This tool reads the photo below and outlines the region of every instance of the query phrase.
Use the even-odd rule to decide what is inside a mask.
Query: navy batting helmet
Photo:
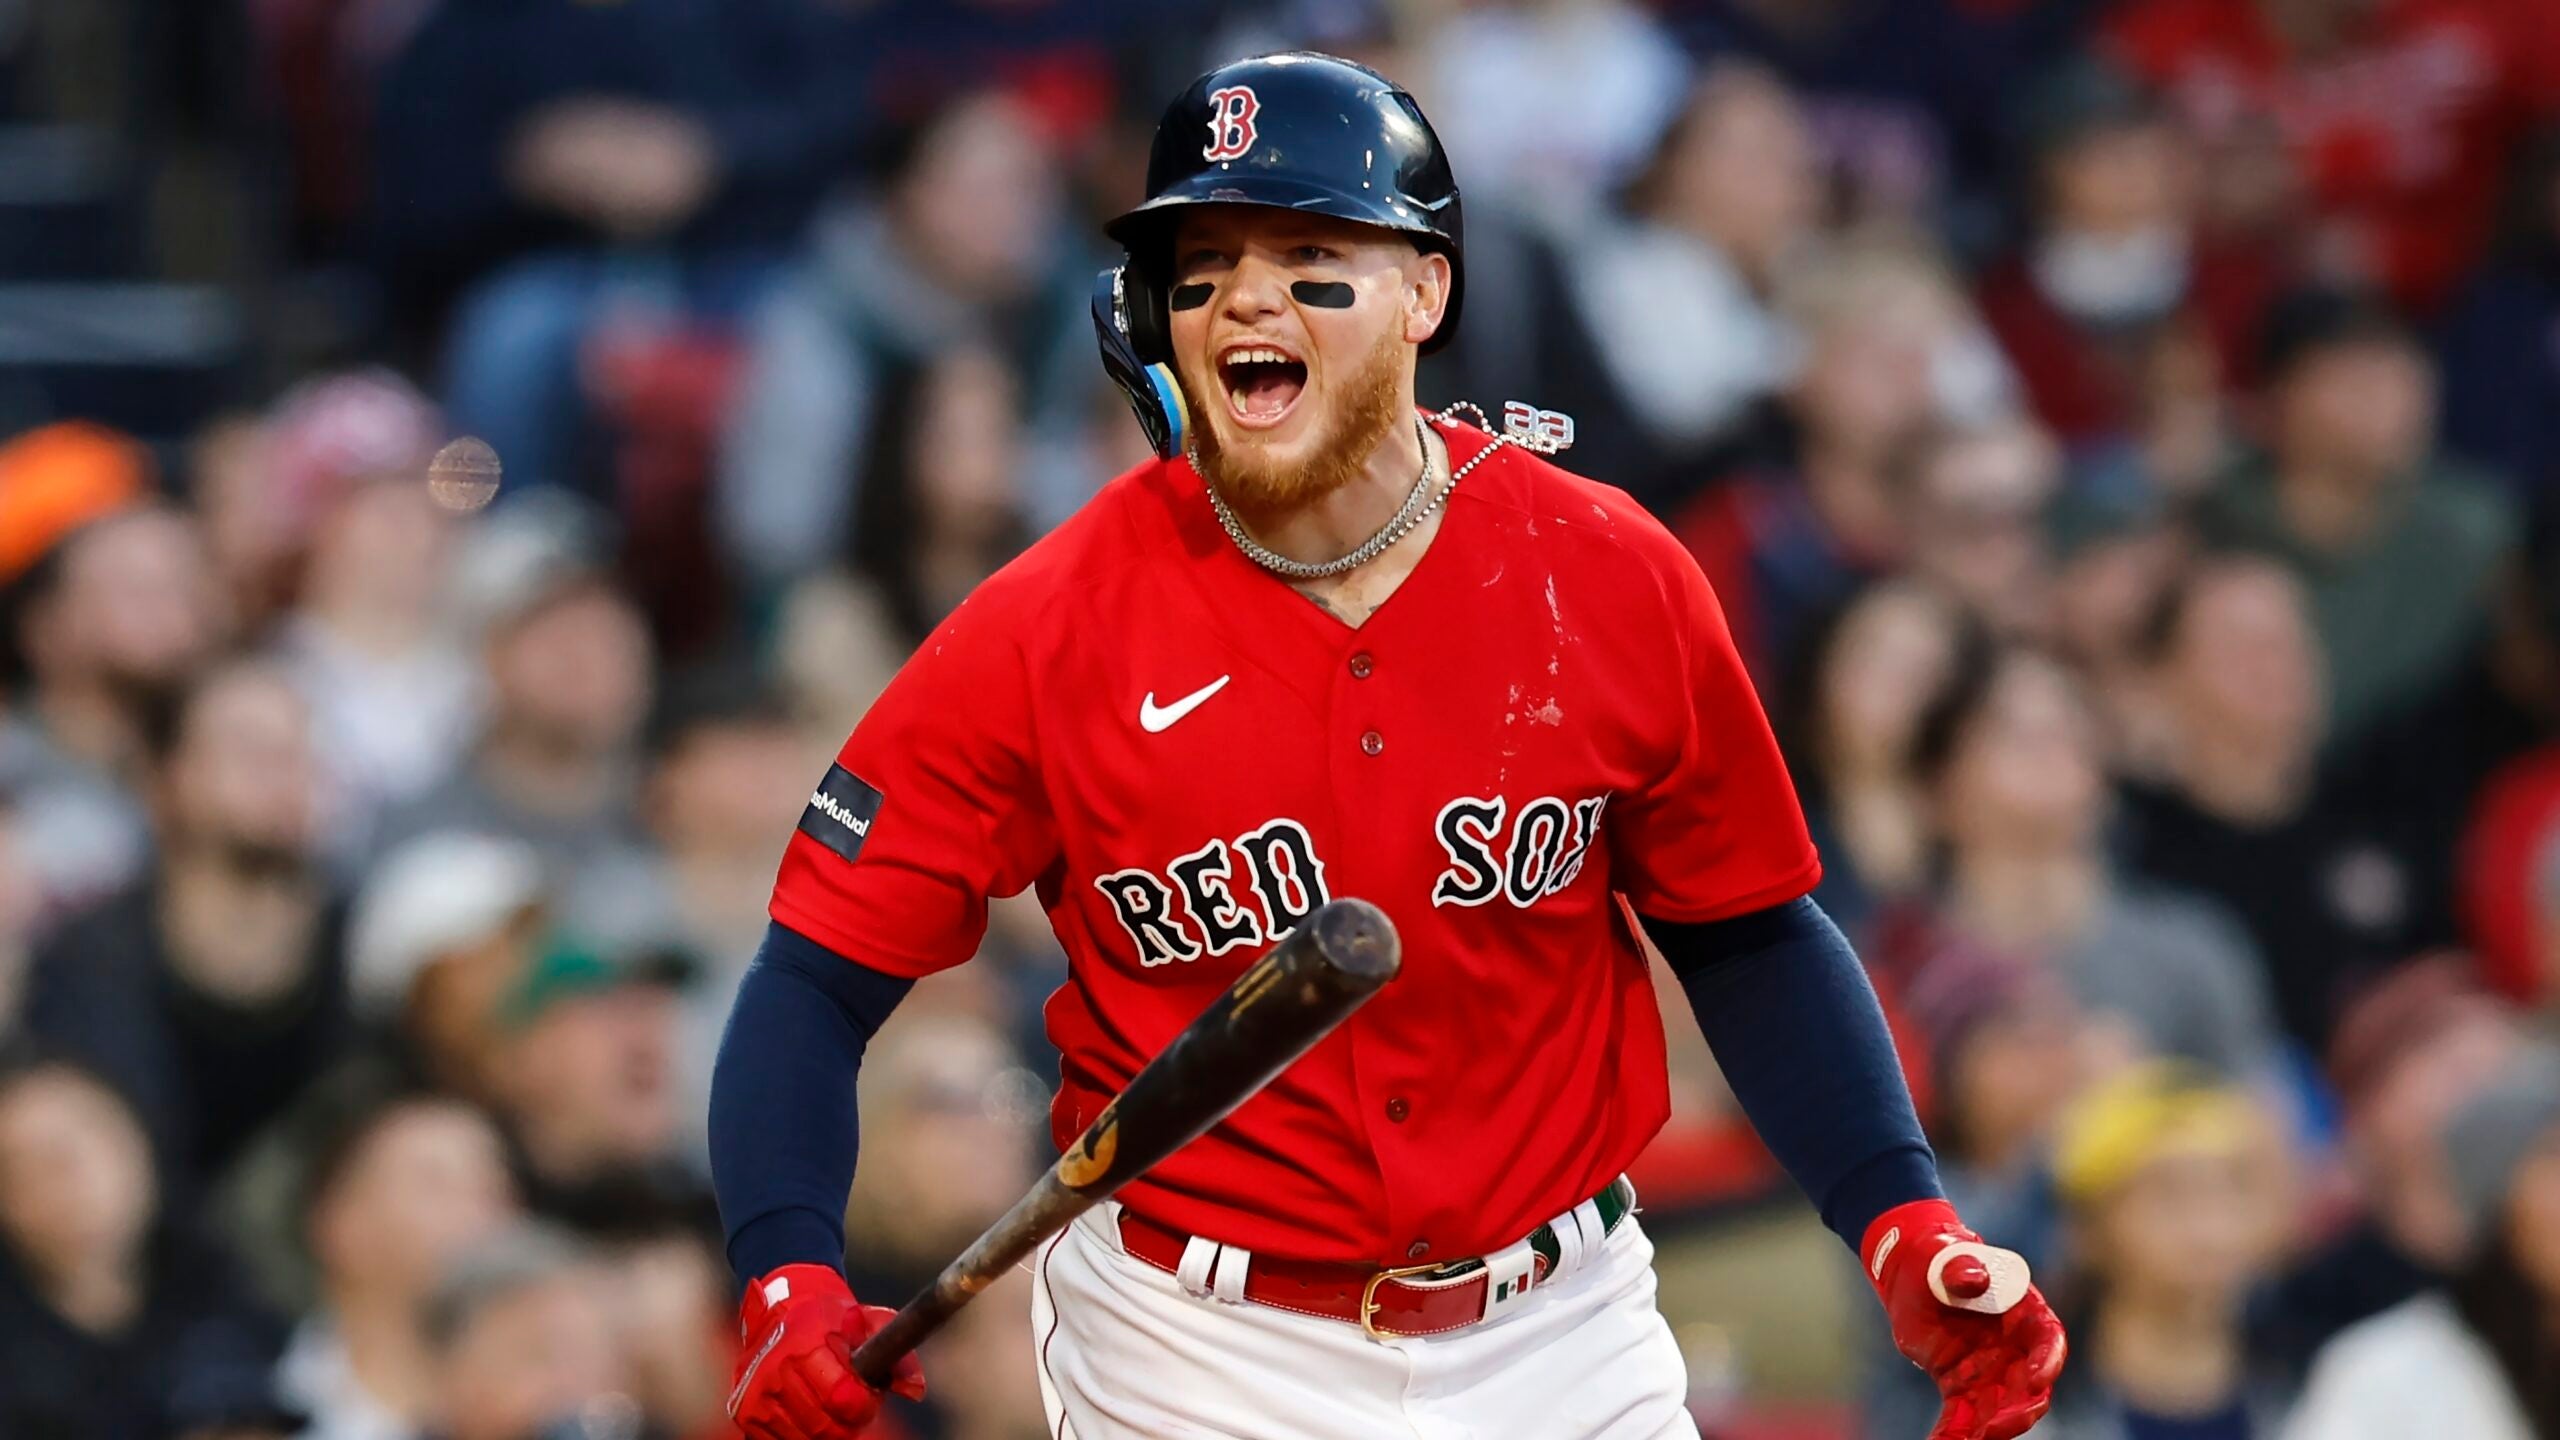
[[[1426,355],[1444,346],[1454,334],[1463,295],[1461,206],[1459,192],[1440,141],[1412,98],[1378,73],[1338,57],[1302,51],[1257,57],[1222,66],[1196,79],[1166,111],[1153,138],[1143,203],[1108,222],[1106,232],[1129,251],[1129,281],[1124,291],[1129,341],[1149,364],[1172,360],[1165,307],[1172,230],[1184,207],[1207,204],[1261,205],[1361,222],[1404,233],[1420,248],[1447,254],[1453,275],[1440,327],[1421,348]]]

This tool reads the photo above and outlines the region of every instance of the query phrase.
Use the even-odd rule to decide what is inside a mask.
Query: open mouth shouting
[[[1305,362],[1273,342],[1259,340],[1229,344],[1219,355],[1216,368],[1233,419],[1248,429],[1270,429],[1285,421],[1304,392],[1308,371]]]

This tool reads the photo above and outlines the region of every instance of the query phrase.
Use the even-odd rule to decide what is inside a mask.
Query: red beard
[[[1350,377],[1342,401],[1325,421],[1310,460],[1297,464],[1277,464],[1251,443],[1231,450],[1223,446],[1207,406],[1227,404],[1225,387],[1213,372],[1204,384],[1186,382],[1184,387],[1195,466],[1249,529],[1264,530],[1275,521],[1346,486],[1358,478],[1399,419],[1399,396],[1404,346],[1393,330],[1383,335],[1361,368]]]

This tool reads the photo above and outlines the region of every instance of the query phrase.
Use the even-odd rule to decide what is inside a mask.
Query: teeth
[[[1224,358],[1226,364],[1258,363],[1290,363],[1290,357],[1275,349],[1264,347],[1254,347],[1228,351]]]

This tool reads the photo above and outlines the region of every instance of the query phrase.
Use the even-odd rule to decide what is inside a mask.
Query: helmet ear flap
[[[1147,291],[1144,284],[1127,275],[1123,266],[1103,269],[1096,278],[1091,312],[1105,370],[1122,390],[1159,458],[1172,459],[1182,451],[1185,406],[1179,385],[1169,364],[1149,362],[1139,358],[1130,327],[1131,301]]]
[[[1171,339],[1166,276],[1133,254],[1125,268],[1126,282],[1121,293],[1128,337],[1140,360],[1149,365],[1172,365],[1174,357]]]

